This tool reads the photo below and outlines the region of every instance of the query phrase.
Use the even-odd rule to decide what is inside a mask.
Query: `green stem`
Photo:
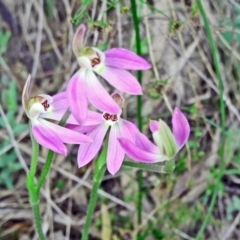
[[[33,214],[35,221],[36,230],[38,234],[39,239],[41,240],[45,240],[45,237],[42,231],[41,221],[41,217],[39,207],[39,202],[34,203],[36,204],[31,204],[32,208]]]
[[[222,145],[220,149],[220,167],[218,175],[216,187],[214,188],[214,192],[212,196],[211,200],[207,213],[200,229],[196,237],[196,240],[200,240],[202,236],[208,223],[215,204],[217,197],[217,195],[221,185],[221,178],[223,174],[225,166],[224,159],[224,154],[225,132],[225,105],[223,97],[224,89],[219,63],[217,49],[215,45],[215,44],[212,33],[207,17],[206,13],[202,4],[202,0],[196,0],[198,5],[198,7],[204,22],[204,25],[208,41],[212,56],[213,62],[218,80],[218,85],[220,98],[219,102],[220,106],[221,124]]]
[[[138,55],[140,55],[142,54],[141,49],[141,41],[139,27],[139,20],[137,12],[137,7],[136,2],[135,0],[131,0],[131,7],[133,20],[135,32],[136,51]],[[141,96],[137,96],[137,110],[138,126],[140,131],[142,131],[142,100]],[[137,72],[137,77],[140,84],[142,84],[142,72],[140,71]]]
[[[37,165],[37,161],[39,153],[39,144],[38,144],[33,136],[31,131],[30,130],[30,134],[32,145],[32,152],[31,161],[29,173],[31,176],[34,182],[34,178],[36,171]]]
[[[39,207],[38,195],[36,192],[34,184],[31,179],[27,179],[27,186],[29,194],[29,199],[31,206],[32,209],[35,226],[35,229],[37,233],[40,240],[45,240],[45,237],[42,230],[41,221],[41,217]],[[31,177],[30,174],[29,176]]]
[[[106,168],[104,165],[98,172],[94,172],[95,180],[94,180],[91,192],[89,204],[87,210],[87,214],[83,231],[81,240],[87,240],[88,238],[88,234],[91,223],[92,217],[96,203],[97,199],[97,192],[99,188],[100,184],[105,172]]]
[[[36,191],[38,195],[47,175],[50,169],[52,161],[53,161],[54,153],[53,151],[49,150],[47,156],[46,161],[42,170],[40,176],[36,185]]]
[[[87,210],[87,214],[85,222],[84,227],[82,234],[81,240],[87,240],[88,238],[88,234],[91,223],[92,217],[96,203],[97,199],[97,192],[99,188],[101,182],[103,178],[106,168],[106,163],[105,165],[107,153],[107,145],[106,143],[99,157],[95,163],[94,171],[93,184],[90,196],[90,198]]]
[[[223,97],[224,90],[222,77],[221,74],[219,63],[218,53],[215,44],[212,33],[207,17],[206,13],[202,4],[202,2],[201,0],[197,0],[197,3],[204,22],[204,25],[210,48],[213,60],[214,68],[215,66],[216,74],[218,79],[218,83],[220,102],[221,122],[222,130],[224,133],[225,125],[225,121],[226,123],[225,116],[225,105]]]
[[[136,41],[135,39],[136,47],[136,51],[138,55],[141,55],[141,41],[139,27],[139,19],[137,11],[137,5],[135,0],[131,0],[131,7],[133,22],[134,23],[135,35]],[[138,182],[138,199],[137,206],[138,220],[138,224],[141,224],[142,220],[141,214],[142,212],[142,189],[143,179],[142,170],[139,171]],[[142,131],[142,100],[141,96],[137,96],[137,110],[138,126],[140,131]],[[140,84],[142,83],[142,72],[140,71],[137,72],[137,77]]]
[[[35,226],[36,231],[40,240],[45,240],[45,238],[43,232],[42,233],[41,219],[39,207],[38,194],[37,194],[34,182],[35,172],[36,174],[37,162],[39,150],[39,146],[38,144],[31,133],[30,132],[32,143],[32,155],[31,160],[30,171],[27,173],[26,186],[28,190],[29,196],[29,202],[30,202],[33,213],[33,215]]]

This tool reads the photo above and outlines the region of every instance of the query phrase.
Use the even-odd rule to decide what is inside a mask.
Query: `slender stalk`
[[[135,41],[136,47],[136,51],[138,55],[141,55],[141,41],[139,27],[139,19],[137,11],[137,7],[136,0],[131,0],[131,7],[133,22],[134,23],[135,35],[136,40]],[[138,182],[138,197],[137,208],[138,220],[138,224],[141,224],[142,220],[141,214],[142,212],[142,189],[143,179],[142,170],[139,171]],[[137,96],[137,110],[138,126],[140,131],[142,131],[142,100],[141,96]],[[140,71],[137,72],[137,77],[140,84],[142,83],[142,72]]]
[[[46,161],[42,170],[40,176],[36,185],[36,191],[38,195],[47,175],[50,169],[52,161],[53,161],[54,156],[54,152],[50,150],[49,149],[47,156]]]
[[[42,230],[41,219],[41,217],[39,207],[39,202],[34,203],[36,204],[31,204],[32,208],[33,214],[35,221],[36,230],[38,234],[39,239],[41,240],[45,240],[45,237]]]
[[[32,150],[31,163],[29,173],[31,176],[34,181],[34,177],[36,172],[37,165],[37,161],[39,153],[39,145],[34,138],[31,131],[30,130],[30,134],[32,145]]]
[[[107,145],[106,143],[100,155],[95,164],[94,170],[94,174],[92,190],[91,191],[90,198],[87,210],[87,214],[85,222],[84,227],[82,234],[81,240],[87,240],[88,238],[88,234],[91,223],[92,217],[96,203],[97,199],[97,192],[99,188],[101,182],[103,178],[106,168],[106,163],[107,149]]]
[[[215,66],[216,73],[218,80],[218,84],[220,101],[220,105],[221,121],[222,130],[224,133],[225,125],[225,121],[226,123],[225,116],[225,105],[223,97],[224,89],[223,82],[220,69],[218,54],[215,44],[210,26],[208,21],[207,16],[202,3],[202,0],[197,0],[197,3],[204,22],[204,25],[211,52],[213,60],[214,68]]]
[[[212,196],[211,200],[207,213],[200,229],[196,237],[196,240],[202,239],[201,238],[208,223],[215,204],[216,203],[217,195],[221,185],[221,178],[223,174],[225,166],[224,159],[224,154],[225,132],[225,105],[223,97],[224,89],[219,63],[218,56],[217,48],[216,48],[211,29],[208,21],[207,16],[205,11],[201,0],[196,0],[198,5],[198,7],[204,22],[204,25],[208,41],[212,56],[213,62],[218,80],[218,86],[220,95],[219,98],[220,111],[221,119],[221,133],[222,141],[220,151],[220,165],[219,172],[218,174],[216,187],[214,188],[214,192]]]
[[[29,195],[30,199],[30,202],[32,209],[34,219],[35,227],[37,233],[40,240],[45,240],[45,237],[42,230],[41,219],[39,204],[38,195],[35,190],[34,185],[31,191],[30,189]]]
[[[26,186],[28,190],[29,196],[29,202],[30,202],[33,213],[33,215],[35,226],[36,231],[40,240],[45,240],[45,238],[42,229],[41,223],[41,219],[39,207],[38,194],[37,194],[34,182],[34,179],[36,171],[37,166],[37,162],[39,151],[39,146],[38,144],[32,135],[32,133],[30,133],[32,142],[32,154],[31,161],[30,170],[27,174],[26,182]]]
[[[88,234],[91,223],[93,212],[94,214],[94,209],[96,204],[97,198],[97,192],[99,188],[100,184],[105,172],[106,168],[104,165],[98,172],[94,172],[95,177],[96,176],[94,181],[93,184],[92,191],[91,189],[90,199],[87,210],[87,214],[83,231],[81,240],[87,240],[88,238]]]

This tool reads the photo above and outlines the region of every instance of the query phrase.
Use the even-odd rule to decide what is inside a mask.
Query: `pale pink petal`
[[[146,151],[145,151],[138,147],[133,143],[129,140],[125,138],[119,138],[118,140],[120,144],[125,151],[128,156],[132,159],[139,162],[150,163],[159,162],[167,160],[165,156],[161,156],[161,155]]]
[[[57,111],[53,111],[52,113],[44,113],[40,115],[41,118],[54,120],[59,121],[61,120],[65,113],[67,109],[61,109]],[[70,114],[70,116],[68,118],[66,123],[69,124],[79,125],[78,121],[74,118],[72,114]]]
[[[133,52],[130,51],[126,49],[120,48],[114,48],[107,50],[104,52],[105,56],[105,65],[117,68],[132,70],[145,70],[151,68],[150,64],[145,60],[144,59]]]
[[[127,139],[134,143],[135,143],[136,146],[143,150],[156,154],[161,154],[159,148],[150,141],[145,135],[141,133],[137,127],[132,123],[128,121],[124,120],[123,121],[125,128],[127,127],[128,131],[124,130],[122,137]],[[124,129],[123,127],[120,129]],[[126,133],[129,132],[128,134]]]
[[[55,152],[65,156],[67,155],[67,150],[65,146],[58,136],[53,133],[51,129],[43,125],[39,122],[36,123],[36,120],[32,127],[32,132],[34,137],[39,144]]]
[[[113,86],[121,91],[131,94],[136,95],[140,95],[142,94],[142,90],[141,86],[137,80],[132,74],[125,70],[112,67],[105,66],[104,68],[99,74],[105,79]]]
[[[135,134],[140,131],[138,129],[132,122],[126,120],[120,119],[119,122],[121,133],[121,137],[126,138],[133,142],[135,142]]]
[[[86,122],[85,121],[84,126],[94,125],[101,124],[99,123],[103,122],[103,118],[101,113],[100,115],[100,113],[89,110],[88,112],[88,116]]]
[[[117,114],[120,110],[119,106],[118,105],[112,98],[109,94],[101,84],[94,73],[92,71],[88,70],[86,76],[86,94],[89,100],[92,104],[94,106],[98,109],[104,112],[106,112],[110,114]]]
[[[75,74],[74,75],[70,80],[67,87],[67,98],[70,108],[71,112],[80,125],[83,125],[87,117],[88,109],[88,104],[86,95],[85,90],[85,86],[84,72],[82,71],[80,75],[80,71]]]
[[[95,125],[96,125],[102,122],[103,121],[102,114],[92,111],[88,110],[87,118],[85,122],[84,121],[84,126]],[[54,111],[51,113],[44,113],[40,115],[41,118],[50,119],[54,120],[59,121],[61,120],[67,109],[59,109],[61,110]],[[79,125],[78,121],[76,120],[72,114],[71,113],[67,120],[66,124]]]
[[[66,124],[64,127],[74,131],[78,131],[79,127],[80,129],[79,125],[71,124]]]
[[[139,132],[136,132],[135,135],[135,142],[136,146],[148,152],[151,152],[156,154],[160,154],[160,152],[159,148],[155,145],[143,134]]]
[[[87,137],[88,136],[93,139],[93,143],[86,144],[82,145],[80,145],[78,152],[78,166],[80,167],[84,166],[90,162],[96,155],[100,148],[103,142],[103,140],[105,136],[108,129],[108,127],[104,122],[96,127],[90,132],[87,133]]]
[[[125,152],[120,145],[118,141],[118,138],[122,138],[120,137],[126,138],[133,142],[134,142],[135,134],[138,130],[139,131],[137,127],[132,123],[128,121],[121,119],[119,119],[118,123],[114,124],[111,128],[109,138],[108,152],[107,159],[107,167],[109,172],[113,175],[119,170],[122,164],[124,158]]]
[[[67,120],[66,124],[75,126],[74,127],[74,129],[78,129],[80,130],[76,130],[82,132],[84,131],[87,132],[90,130],[86,131],[84,130],[87,129],[91,129],[92,127],[97,125],[103,122],[102,114],[89,110],[88,111],[87,118],[84,123],[84,125],[79,126],[79,124],[73,116],[71,113],[69,117]],[[59,110],[59,111],[51,113],[52,114],[41,114],[41,118],[56,120],[60,121],[65,112],[65,110]],[[80,129],[84,129],[83,131],[81,130]],[[90,127],[90,128],[87,127],[91,126]]]
[[[122,164],[124,158],[125,152],[122,148],[117,139],[122,135],[119,128],[119,126],[117,123],[112,126],[110,131],[108,144],[107,161],[107,168],[109,172],[113,175],[119,170]]]
[[[69,129],[58,125],[51,122],[47,121],[43,119],[38,120],[45,126],[49,128],[53,133],[65,143],[74,144],[90,143],[94,140],[88,136],[83,134]]]
[[[93,130],[98,124],[96,125],[83,126],[75,125],[67,124],[65,127],[78,132],[83,133],[84,133],[84,134],[89,132]]]
[[[177,108],[175,108],[173,113],[172,120],[173,134],[177,144],[179,150],[182,148],[187,141],[189,137],[190,131],[190,127],[188,122],[186,118],[182,112]]]
[[[79,55],[80,52],[83,47],[84,36],[86,29],[85,25],[83,24],[81,24],[78,28],[74,36],[72,44],[73,51],[75,55]]]
[[[90,132],[102,122],[103,122],[103,118],[102,121],[96,124],[90,125],[85,125],[85,124],[82,126],[77,125],[73,124],[66,124],[65,127],[74,131],[76,131],[82,133],[86,133]]]
[[[149,127],[152,133],[153,132],[158,131],[159,126],[159,122],[155,120],[150,120]]]
[[[65,91],[63,92],[61,92],[57,94],[52,97],[53,99],[52,105],[54,109],[54,111],[56,111],[69,108],[69,104],[67,98],[67,92]]]

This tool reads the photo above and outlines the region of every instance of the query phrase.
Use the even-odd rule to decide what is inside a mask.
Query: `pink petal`
[[[80,125],[83,125],[87,117],[88,108],[88,104],[85,92],[84,80],[82,76],[84,76],[84,72],[82,71],[78,71],[70,80],[67,87],[67,99],[70,106],[70,108],[71,112]]]
[[[54,134],[51,129],[43,125],[39,122],[35,123],[37,124],[33,124],[32,128],[32,132],[34,137],[39,144],[55,152],[65,156],[67,155],[67,150],[65,146],[57,135]]]
[[[53,111],[52,113],[45,113],[40,115],[41,118],[54,120],[59,121],[61,120],[67,109],[61,109],[57,111]],[[73,116],[71,113],[70,116],[68,118],[66,123],[68,124],[79,125],[79,124]]]
[[[79,55],[80,52],[83,47],[84,36],[86,28],[84,24],[81,24],[78,28],[74,36],[72,44],[73,51],[76,56]]]
[[[119,126],[117,123],[112,126],[110,131],[108,144],[107,161],[107,168],[109,172],[113,175],[119,170],[122,164],[124,158],[125,152],[122,148],[117,139],[122,136],[119,128]]]
[[[135,133],[140,130],[132,123],[128,121],[119,118],[119,122],[112,126],[111,129],[109,138],[109,142],[107,159],[107,163],[108,171],[113,175],[119,170],[122,164],[124,158],[125,152],[120,145],[117,139],[123,137],[128,139],[134,143]]]
[[[43,119],[38,120],[45,126],[49,128],[60,140],[61,138],[61,141],[66,143],[73,144],[91,143],[92,141],[93,140],[89,137],[83,134],[69,129],[58,125],[51,122],[47,121]]]
[[[106,112],[110,114],[117,114],[120,110],[119,106],[118,105],[112,98],[105,89],[100,83],[96,76],[92,71],[88,70],[87,69],[86,80],[86,94],[89,100],[92,104],[94,106],[98,109],[104,112]]]
[[[106,58],[105,61],[105,65],[117,68],[132,70],[143,70],[151,68],[150,64],[145,60],[144,59],[133,52],[130,51],[126,49],[120,48],[114,48],[112,49],[106,50],[104,53]]]
[[[57,94],[52,97],[53,99],[52,105],[54,109],[54,111],[56,111],[69,108],[69,104],[67,100],[67,92],[65,91],[63,92],[61,92]]]
[[[138,129],[132,122],[126,120],[120,119],[119,122],[121,133],[121,137],[126,138],[133,142],[135,141],[135,134],[140,131]]]
[[[84,121],[84,126],[95,125],[99,124],[100,123],[103,121],[102,116],[102,114],[92,111],[88,110],[87,118],[85,122]],[[39,116],[42,118],[56,120],[56,121],[60,121],[65,113],[67,109],[62,109],[55,111],[55,110],[51,113],[44,113]],[[72,114],[71,113],[67,120],[66,124],[79,125],[79,124],[75,118],[74,118]]]
[[[118,140],[120,144],[125,151],[128,156],[134,160],[139,162],[150,163],[158,162],[167,160],[166,157],[162,156],[161,155],[146,151],[143,150],[127,139],[125,138],[119,138]]]
[[[138,132],[136,133],[135,134],[135,142],[136,146],[148,152],[151,152],[156,154],[160,154],[160,151],[158,147],[154,144],[143,134],[139,132]]]
[[[152,133],[153,132],[158,131],[159,127],[159,122],[155,120],[150,120],[149,127]]]
[[[189,137],[190,133],[190,127],[188,122],[186,118],[182,112],[177,108],[175,108],[173,113],[172,120],[173,134],[177,144],[179,151],[184,145],[187,141]]]
[[[131,94],[135,95],[139,95],[142,94],[142,90],[141,86],[137,80],[132,74],[125,70],[112,67],[105,66],[103,70],[104,71],[99,72],[99,74],[109,82],[113,86],[121,91]]]
[[[100,114],[100,113],[89,110],[88,109],[87,118],[84,123],[84,126],[88,126],[97,125],[101,123],[102,122],[103,122],[102,114]],[[79,124],[73,116],[72,114],[68,117],[67,124],[79,125]],[[61,117],[60,111],[53,113],[54,116],[60,115]],[[60,117],[59,121],[61,119]],[[64,113],[66,112],[61,112]]]
[[[83,126],[75,125],[67,124],[66,127],[67,128],[72,130],[75,131],[82,133],[84,133],[84,134],[89,132],[93,130],[98,124],[97,125]]]
[[[101,113],[100,115],[100,113],[89,110],[88,113],[87,119],[85,123],[84,122],[84,126],[94,125],[101,124],[99,123],[103,122],[103,118]]]
[[[104,138],[108,129],[108,127],[104,122],[96,127],[90,132],[87,133],[87,137],[88,136],[93,139],[93,143],[86,144],[82,145],[80,145],[78,152],[78,164],[79,168],[86,165],[87,164],[95,157],[101,146]]]

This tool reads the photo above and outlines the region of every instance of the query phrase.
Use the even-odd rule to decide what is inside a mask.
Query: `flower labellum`
[[[22,101],[23,107],[27,115],[31,122],[31,130],[34,137],[39,144],[53,151],[63,155],[67,155],[67,147],[62,143],[79,144],[92,142],[91,138],[85,135],[80,133],[63,127],[46,120],[44,119],[60,120],[63,115],[68,108],[67,104],[62,103],[62,99],[63,93],[58,94],[52,97],[48,95],[41,94],[35,97],[29,98],[29,87],[31,79],[31,76],[29,75],[24,87],[22,97]],[[71,115],[67,123],[77,123],[75,119]]]
[[[147,163],[152,163],[165,161],[173,159],[179,150],[184,146],[187,141],[189,137],[190,131],[190,127],[188,122],[186,118],[182,112],[177,108],[175,108],[172,118],[172,124],[173,130],[172,132],[165,122],[160,119],[159,121],[150,121],[149,127],[152,132],[153,138],[156,145],[146,138],[146,136],[140,133],[136,133],[135,139],[134,143],[125,138],[119,138],[119,142],[122,147],[125,151],[128,156],[134,160]]]
[[[86,28],[84,24],[81,24],[77,30],[72,43],[73,51],[76,57],[80,67],[80,70],[76,72],[69,82],[67,88],[68,99],[71,111],[80,125],[83,125],[87,115],[88,100],[94,106],[102,112],[107,112],[111,114],[117,114],[120,109],[116,102],[111,97],[98,80],[95,74],[96,73],[105,79],[110,84],[121,91],[135,95],[139,95],[142,94],[141,86],[133,75],[126,70],[145,70],[151,67],[148,62],[131,51],[121,48],[114,48],[103,52],[94,47],[84,46],[84,36]]]

